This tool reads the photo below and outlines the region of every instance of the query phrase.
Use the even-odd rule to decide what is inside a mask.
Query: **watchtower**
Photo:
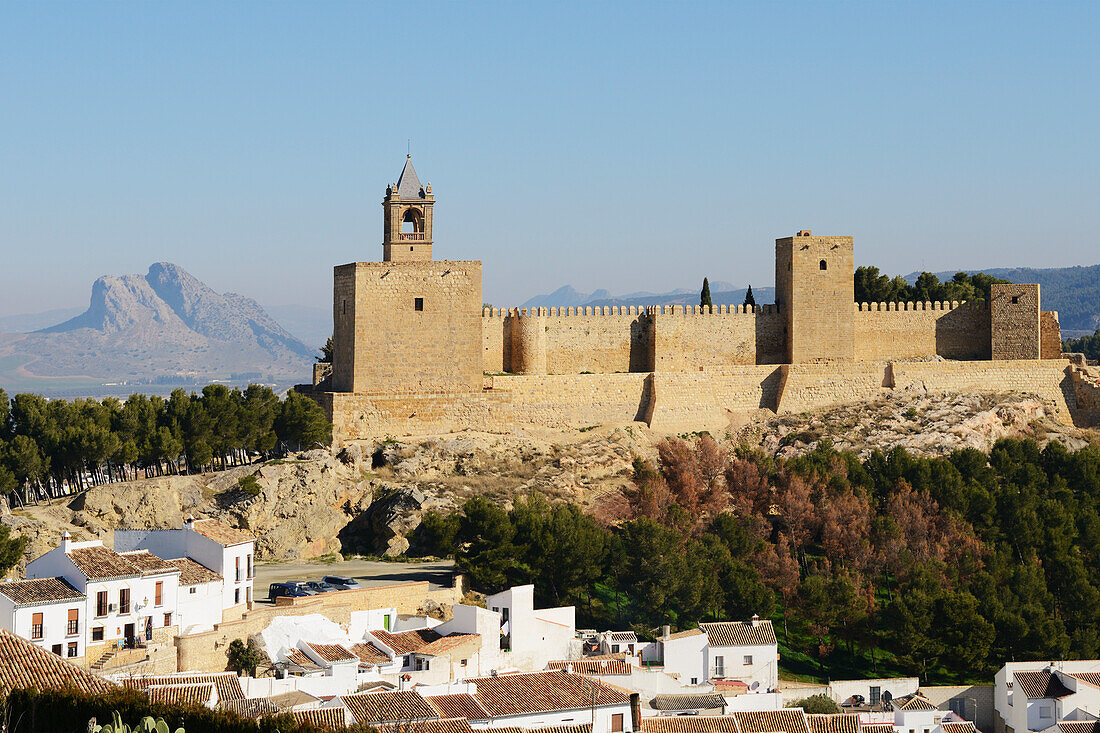
[[[397,182],[387,187],[384,202],[383,261],[392,262],[428,261],[432,260],[432,229],[434,200],[430,182],[426,185],[421,184],[411,162],[411,155],[407,155],[406,162]]]
[[[854,239],[850,236],[813,236],[810,230],[802,230],[794,236],[776,240],[776,301],[784,324],[787,360],[791,364],[818,361],[852,360],[854,355]]]

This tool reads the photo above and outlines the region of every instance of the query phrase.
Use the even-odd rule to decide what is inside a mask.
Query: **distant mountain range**
[[[1040,283],[1043,309],[1059,311],[1062,330],[1072,335],[1090,334],[1100,327],[1100,265],[1063,268],[992,268],[979,271],[1014,282]],[[637,292],[612,297],[606,289],[583,294],[570,286],[564,286],[548,294],[534,296],[519,307],[635,306],[670,304],[697,305],[699,301],[699,289],[679,289],[662,293]],[[745,288],[736,288],[727,282],[713,280],[710,284],[713,304],[743,304]],[[773,303],[775,299],[774,286],[754,287],[753,292],[757,304]],[[942,280],[951,279],[957,270],[934,273]],[[912,273],[904,276],[910,283],[914,282],[919,273]]]
[[[233,293],[219,294],[180,267],[165,262],[153,264],[145,275],[103,276],[93,283],[89,307],[78,315],[30,333],[0,333],[0,388],[47,392],[85,390],[96,384],[124,382],[128,385],[185,383],[204,384],[212,380],[285,382],[306,381],[316,347],[304,345],[265,312],[255,300]],[[24,317],[23,325],[34,322]]]

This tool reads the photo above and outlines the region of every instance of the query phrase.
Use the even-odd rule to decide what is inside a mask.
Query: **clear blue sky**
[[[0,315],[84,304],[94,276],[143,271],[155,260],[175,261],[217,289],[241,292],[268,304],[329,305],[332,265],[381,257],[381,196],[400,171],[409,137],[417,170],[436,192],[436,257],[484,260],[485,300],[507,306],[564,284],[622,292],[697,286],[701,278],[767,285],[773,281],[773,240],[801,229],[856,236],[857,260],[894,272],[999,266],[1058,266],[1099,263],[1100,4],[1094,3],[499,3],[0,3]]]

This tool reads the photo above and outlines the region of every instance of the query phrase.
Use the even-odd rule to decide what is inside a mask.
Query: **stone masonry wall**
[[[442,433],[482,426],[493,430],[511,420],[513,416],[509,393],[480,390],[470,392],[443,392],[395,395],[391,394],[323,393],[316,396],[332,419],[334,442],[338,444],[345,441],[414,434]]]
[[[991,358],[995,360],[1030,359],[1040,359],[1040,289],[1038,284],[993,284],[991,288]]]
[[[1040,316],[1040,351],[1042,359],[1060,359],[1062,352],[1062,343],[1058,313],[1054,311],[1041,311]]]
[[[854,362],[850,363],[827,363],[782,365],[781,395],[778,407],[779,413],[797,413],[847,403],[870,400],[880,397],[889,385],[886,364],[882,362]]]
[[[716,306],[708,311],[702,308],[677,306],[660,309],[654,317],[654,370],[658,372],[695,372],[741,365],[774,364],[782,362],[785,355],[782,317],[774,305],[765,305],[746,311],[745,306]]]
[[[990,321],[988,305],[984,303],[911,302],[907,303],[864,303],[856,305],[854,315],[855,359],[866,361],[882,361],[938,355],[948,359],[963,360],[980,360],[990,358]]]
[[[776,240],[776,302],[785,317],[787,357],[784,361],[795,364],[834,360],[851,360],[854,356],[853,296],[854,288],[854,239],[849,236],[814,236],[807,230],[795,236]]]
[[[1058,415],[1064,422],[1070,422],[1076,413],[1077,401],[1067,362],[1063,360],[944,362],[901,362],[892,364],[893,383],[898,390],[911,386],[922,386],[931,392],[981,393],[1026,392],[1036,394],[1055,403]]]
[[[747,365],[723,371],[687,372],[656,372],[653,376],[653,405],[651,427],[660,432],[674,433],[701,430],[719,431],[725,429],[735,415],[756,413],[762,410],[775,410],[778,404],[781,388],[782,368],[774,365]]]

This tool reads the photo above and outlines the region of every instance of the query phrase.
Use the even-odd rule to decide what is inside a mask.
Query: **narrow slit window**
[[[1019,296],[1012,296],[1011,300],[1012,304],[1018,304],[1019,300]]]
[[[414,299],[414,311],[424,311],[424,299],[420,297]]]
[[[819,268],[822,272],[827,270],[827,264],[826,260],[822,259],[819,264]]]

